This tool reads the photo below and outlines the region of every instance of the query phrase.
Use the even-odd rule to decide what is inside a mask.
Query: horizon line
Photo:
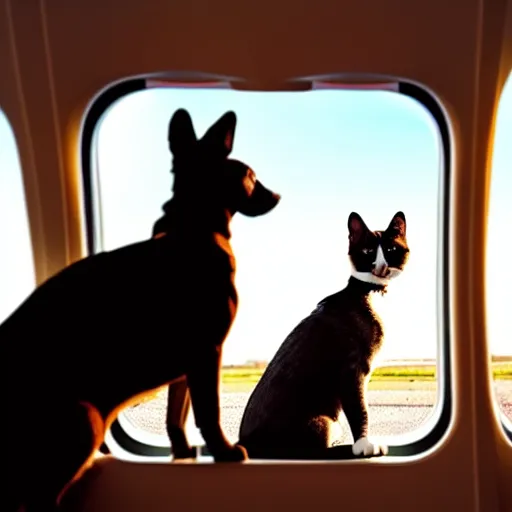
[[[377,361],[376,367],[391,366],[410,364],[437,364],[437,358],[405,358],[401,359],[397,358],[392,359]],[[260,367],[267,366],[270,361],[264,360],[247,360],[244,362],[230,363],[222,365],[222,368],[251,367]],[[491,355],[491,362],[512,362],[512,355],[507,355],[504,354],[500,355]]]

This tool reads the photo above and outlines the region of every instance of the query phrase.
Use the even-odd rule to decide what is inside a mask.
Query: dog
[[[255,217],[266,214],[278,204],[280,196],[263,186],[249,166],[242,162],[228,158],[232,150],[236,121],[235,112],[226,112],[198,140],[188,111],[179,108],[169,122],[169,145],[173,160],[173,198],[163,206],[164,215],[155,223],[153,238],[111,251],[99,253],[75,262],[41,284],[0,327],[0,358],[4,365],[1,384],[8,398],[5,411],[9,413],[7,463],[10,479],[7,489],[10,512],[24,506],[26,511],[53,510],[71,484],[80,478],[104,440],[104,435],[119,411],[169,383],[168,431],[175,458],[188,457],[192,451],[187,441],[180,412],[191,400],[197,425],[216,462],[242,461],[247,459],[245,448],[228,442],[220,425],[219,386],[222,347],[236,314],[235,260],[230,243],[230,221],[236,212]]]

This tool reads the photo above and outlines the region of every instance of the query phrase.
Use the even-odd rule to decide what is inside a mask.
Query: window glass
[[[35,279],[32,250],[21,168],[15,137],[5,114],[0,109],[0,219],[0,238],[3,242],[0,254],[0,322],[4,321],[32,291],[35,285]]]
[[[429,112],[418,102],[398,93],[387,91],[315,91],[304,93],[259,93],[214,89],[210,90],[159,88],[132,93],[112,105],[98,126],[95,152],[101,230],[103,239],[102,248],[108,250],[149,237],[163,205],[171,196],[171,161],[167,141],[168,122],[176,109],[183,107],[190,111],[198,137],[227,110],[235,110],[238,119],[232,156],[250,164],[263,183],[283,195],[280,205],[271,213],[256,220],[237,214],[232,222],[232,243],[237,260],[236,282],[240,298],[238,314],[225,345],[222,396],[222,421],[228,437],[235,442],[244,405],[263,370],[289,332],[326,296],[344,288],[350,275],[347,220],[351,211],[359,213],[371,230],[385,230],[396,211],[405,212],[411,257],[403,275],[390,285],[386,296],[374,298],[384,323],[386,336],[378,367],[369,385],[370,434],[376,436],[397,436],[389,442],[400,443],[400,437],[424,425],[431,415],[437,399],[437,255],[440,164],[443,149],[437,126]],[[165,445],[165,390],[156,398],[127,410],[124,419],[131,423],[141,440]],[[342,442],[351,442],[346,420],[342,417]]]
[[[486,287],[487,331],[491,354],[495,395],[507,426],[512,429],[512,358],[512,336],[508,318],[510,314],[510,291],[512,287],[512,274],[507,270],[503,255],[512,254],[512,242],[509,232],[512,215],[510,200],[512,193],[512,73],[508,79],[502,92],[498,108],[493,155],[488,229],[486,265],[487,279]]]

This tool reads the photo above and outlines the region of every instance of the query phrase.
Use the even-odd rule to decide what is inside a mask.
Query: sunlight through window
[[[2,251],[0,251],[0,321],[4,321],[35,288],[35,278],[32,251],[21,168],[15,138],[10,125],[4,114],[0,109],[0,215],[3,220],[0,224],[0,238],[2,242]]]
[[[486,303],[487,307],[487,330],[491,353],[495,396],[508,428],[512,429],[512,339],[508,317],[510,313],[509,291],[512,287],[512,275],[503,268],[503,254],[512,254],[512,242],[508,233],[511,218],[510,197],[512,193],[512,147],[510,143],[512,139],[512,73],[504,86],[498,109],[493,155],[489,214],[488,218]]]
[[[440,163],[443,149],[437,124],[425,107],[409,97],[390,91],[316,91],[305,93],[267,93],[159,88],[132,93],[113,104],[97,127],[95,166],[102,238],[101,249],[108,250],[150,237],[154,221],[161,215],[162,204],[171,197],[171,158],[166,140],[169,118],[180,106],[190,111],[198,137],[227,110],[235,110],[238,119],[232,156],[250,164],[262,182],[283,195],[280,205],[270,214],[255,220],[238,215],[233,219],[232,242],[238,264],[236,280],[240,298],[238,314],[225,346],[222,403],[222,424],[231,441],[237,441],[240,419],[249,396],[265,367],[290,331],[326,296],[344,288],[349,277],[347,219],[352,210],[360,214],[371,230],[385,230],[397,210],[406,213],[410,259],[403,275],[389,286],[387,296],[375,299],[385,327],[385,343],[368,390],[370,431],[375,436],[393,437],[395,443],[427,423],[437,402],[437,270]],[[158,396],[125,412],[122,419],[132,435],[147,443],[168,446],[165,431],[165,391]],[[140,350],[145,364],[158,355],[151,352],[151,340],[140,340]],[[353,442],[343,416],[339,441],[347,443]],[[189,428],[194,431],[192,414]]]

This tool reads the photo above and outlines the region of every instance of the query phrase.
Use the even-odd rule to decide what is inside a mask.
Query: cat
[[[406,219],[402,211],[395,213],[386,231],[370,231],[360,215],[352,211],[348,218],[349,244],[348,254],[351,267],[351,275],[345,288],[323,299],[312,313],[298,324],[285,340],[267,367],[249,399],[241,421],[238,443],[246,448],[250,458],[271,459],[338,459],[384,455],[388,453],[387,446],[372,443],[368,438],[368,416],[365,394],[372,363],[383,342],[383,324],[372,307],[371,298],[374,293],[385,294],[389,283],[403,272],[409,257],[409,249],[406,237]],[[342,410],[345,414],[354,440],[354,445],[332,446],[332,428]]]

